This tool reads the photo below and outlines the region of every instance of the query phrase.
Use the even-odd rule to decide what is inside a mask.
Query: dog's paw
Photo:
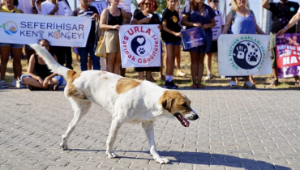
[[[161,164],[168,164],[170,162],[167,158],[159,157],[160,158],[155,158],[156,161]]]
[[[68,150],[68,148],[67,144],[66,144],[62,142],[60,145],[60,148],[64,150]]]
[[[109,159],[110,158],[117,158],[118,156],[116,153],[112,152],[108,152],[106,153]]]

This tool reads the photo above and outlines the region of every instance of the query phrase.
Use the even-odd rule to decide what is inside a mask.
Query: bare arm
[[[232,11],[230,11],[227,15],[226,17],[225,24],[223,28],[222,34],[226,34],[228,31],[232,23],[231,24],[232,20]]]
[[[203,29],[212,28],[215,26],[215,20],[213,17],[211,20],[211,23],[207,24],[204,24],[202,27]]]
[[[183,13],[182,18],[181,24],[185,26],[194,27],[202,27],[202,25],[203,24],[199,23],[188,22],[188,15],[184,14]]]
[[[268,10],[270,9],[270,7],[269,0],[264,0],[262,4],[262,7]]]
[[[171,30],[168,28],[167,27],[167,21],[164,19],[162,23],[162,27],[164,31],[165,31],[176,36],[181,36],[183,35],[179,32],[176,32]]]
[[[100,28],[103,29],[107,30],[110,29],[117,29],[117,26],[119,25],[107,25],[106,22],[107,18],[108,20],[107,16],[107,12],[109,12],[107,8],[106,9],[105,8],[101,14],[100,21],[99,25],[100,23]]]
[[[289,21],[288,25],[287,25],[277,33],[280,35],[283,34],[289,29],[295,25],[297,21],[298,22],[300,19],[300,12],[298,12],[298,13],[294,15],[292,19]],[[299,24],[298,26],[298,31],[299,29]]]
[[[253,13],[255,24],[255,28],[257,33],[260,34],[266,34],[257,24],[255,15]]]

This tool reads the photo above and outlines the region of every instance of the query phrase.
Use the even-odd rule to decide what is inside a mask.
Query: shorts
[[[210,52],[208,53],[214,53],[218,52],[218,45],[217,41],[212,41],[211,46]]]
[[[5,46],[10,46],[14,49],[22,49],[23,48],[23,44],[16,44],[4,43],[0,43],[0,47]]]
[[[178,42],[165,42],[166,45],[179,45],[180,46],[181,45],[181,41],[176,41]]]
[[[54,78],[58,80],[58,84],[56,85],[60,86],[63,82],[64,80],[62,76],[55,76]],[[22,75],[20,78],[21,82],[24,83],[23,80],[24,77],[31,77],[32,79],[32,76],[28,75]]]
[[[106,53],[113,53],[120,52],[119,35],[117,30],[106,30],[105,32],[104,39],[105,37],[104,41],[105,45]]]

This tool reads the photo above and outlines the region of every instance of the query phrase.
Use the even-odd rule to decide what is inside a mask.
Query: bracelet
[[[287,30],[289,29],[285,26],[284,29]]]

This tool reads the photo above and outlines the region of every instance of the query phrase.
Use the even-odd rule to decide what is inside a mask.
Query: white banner
[[[95,7],[97,7],[95,8],[99,11],[98,12],[100,16],[102,12],[107,6],[107,4],[105,0],[101,0],[103,1],[94,1],[90,2],[91,5]]]
[[[222,32],[222,19],[220,15],[216,15],[218,16],[214,17],[215,21],[215,27],[212,28],[213,36],[213,40],[217,40],[220,35]]]
[[[52,46],[66,46],[81,47],[85,47],[91,26],[91,19],[84,17],[62,16],[35,15],[31,14],[4,13],[0,12],[0,42],[5,43],[24,44],[28,44],[37,43],[39,39],[46,39],[50,42]]]
[[[119,31],[119,35],[121,54],[122,66],[123,68],[132,67],[146,67],[161,66],[161,51],[160,30],[158,29],[158,25],[125,25],[120,27]]]
[[[222,76],[236,76],[259,75],[266,75],[272,73],[271,64],[270,54],[268,49],[268,45],[270,37],[269,35],[244,34],[235,35],[233,34],[222,34],[218,39],[218,60],[219,74]]]
[[[128,13],[132,12],[131,11],[131,0],[120,0],[119,3],[118,7],[121,8]]]

